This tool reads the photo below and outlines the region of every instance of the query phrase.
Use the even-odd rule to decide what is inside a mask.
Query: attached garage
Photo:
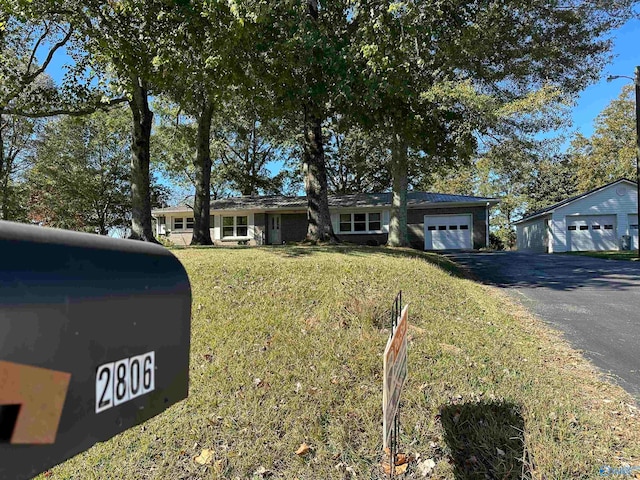
[[[436,215],[424,217],[424,226],[425,250],[461,250],[473,248],[472,237],[472,216],[467,214],[459,215]]]
[[[569,251],[599,251],[614,250],[618,248],[618,244],[616,224],[616,215],[596,216],[579,215],[577,216],[567,216],[566,220],[567,228],[567,243]]]

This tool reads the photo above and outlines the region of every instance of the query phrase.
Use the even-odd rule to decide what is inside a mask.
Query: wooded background
[[[590,138],[574,132],[569,139],[558,134],[569,126],[569,111],[580,91],[598,79],[612,48],[610,34],[632,16],[635,1],[563,0],[397,1],[319,0],[198,0],[124,0],[71,2],[64,0],[0,0],[0,218],[105,234],[120,231],[135,239],[154,241],[150,209],[186,198],[194,210],[194,244],[209,244],[209,200],[237,194],[306,194],[308,198],[308,241],[335,241],[327,205],[327,193],[393,191],[389,245],[406,246],[406,192],[410,189],[498,197],[502,200],[492,213],[494,247],[511,247],[515,237],[509,223],[527,213],[621,177],[635,179],[635,123],[633,90],[628,86],[599,114]],[[68,59],[62,80],[55,82],[49,74],[55,55]]]

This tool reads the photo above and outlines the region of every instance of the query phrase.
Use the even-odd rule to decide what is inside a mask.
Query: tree
[[[531,213],[564,200],[579,193],[578,186],[578,178],[570,157],[568,154],[560,154],[545,157],[535,165],[530,177],[526,190],[527,201],[526,204],[526,213]]]
[[[287,117],[301,124],[302,168],[308,202],[307,209],[308,223],[307,240],[313,242],[323,241],[334,242],[339,241],[333,231],[328,205],[328,189],[325,156],[325,141],[321,124],[332,114],[349,90],[347,79],[349,72],[346,66],[348,59],[347,51],[350,8],[351,2],[347,0],[320,3],[316,0],[305,0],[301,2],[252,2],[248,0],[242,3],[241,16],[254,25],[254,40],[260,61],[255,63],[255,71],[283,117]]]
[[[98,113],[80,118],[63,117],[49,121],[37,140],[28,177],[30,187],[29,220],[48,226],[98,233],[105,236],[114,229],[125,229],[130,221],[130,207],[129,164],[131,152],[130,133],[131,119],[125,110],[119,109],[110,113]]]
[[[215,130],[216,154],[219,157],[222,177],[229,181],[233,189],[244,195],[271,194],[281,194],[287,181],[291,180],[291,173],[286,168],[292,163],[294,148],[291,144],[292,130],[285,120],[273,115],[273,108],[263,102],[256,102],[251,98],[236,96],[227,101],[217,119]],[[278,162],[282,168],[276,176],[272,175],[268,168],[269,163]]]
[[[209,228],[210,214],[210,189],[212,164],[211,147],[211,133],[214,117],[222,105],[227,94],[240,83],[247,63],[244,59],[245,45],[243,41],[241,23],[226,2],[185,2],[182,6],[166,14],[165,21],[173,25],[176,35],[164,35],[160,41],[157,62],[163,69],[162,85],[166,93],[180,108],[194,119],[196,128],[195,153],[192,157],[195,194],[193,203],[194,219],[192,245],[212,245]]]
[[[0,115],[0,217],[4,220],[23,221],[26,217],[26,204],[25,185],[22,179],[29,165],[28,157],[32,147],[32,137],[39,129],[41,122],[12,115]]]
[[[152,92],[158,94],[161,74],[159,67],[159,48],[163,38],[176,34],[171,23],[165,20],[170,12],[181,6],[177,3],[157,1],[138,2],[131,0],[121,0],[110,2],[91,0],[83,3],[83,7],[67,11],[78,29],[76,38],[86,53],[77,63],[77,70],[91,68],[110,74],[109,85],[116,93],[124,94],[132,115],[131,156],[130,166],[131,198],[131,238],[151,242],[157,242],[153,234],[151,214],[150,140],[154,113],[149,108],[149,97]]]
[[[430,171],[423,171],[413,183],[416,190],[462,195],[475,195],[478,193],[479,181],[479,176],[477,167],[474,161],[467,164],[461,164],[454,167],[450,166],[445,166],[441,168]]]
[[[544,118],[531,118],[527,113],[528,106],[536,104],[539,96],[548,97],[551,93],[557,105],[597,78],[611,44],[604,35],[630,15],[630,2],[603,3],[596,0],[572,1],[559,4],[542,0],[517,0],[507,7],[501,2],[468,2],[456,1],[438,4],[410,1],[371,5],[357,2],[353,8],[352,22],[358,26],[358,32],[351,43],[353,57],[359,59],[364,86],[356,90],[364,94],[359,102],[370,115],[369,121],[392,138],[393,205],[389,239],[391,245],[406,245],[406,195],[410,149],[422,151],[424,161],[431,162],[439,158],[455,162],[473,156],[482,137],[492,138],[498,145],[504,136],[529,135],[545,126]]]
[[[635,109],[634,86],[624,86],[618,98],[613,100],[596,118],[594,124],[594,132],[590,137],[586,137],[579,133],[575,134],[571,142],[569,153],[572,166],[575,170],[577,178],[579,192],[584,192],[620,178],[635,178],[636,144]]]
[[[374,131],[368,131],[357,125],[350,124],[344,116],[336,115],[327,122],[326,131],[327,145],[326,152],[328,183],[330,190],[337,193],[377,192],[387,190],[391,184],[391,176],[388,166],[389,151],[386,137]]]

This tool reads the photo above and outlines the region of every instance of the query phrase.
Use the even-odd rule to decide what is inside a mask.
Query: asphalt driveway
[[[611,374],[618,383],[640,401],[640,262],[606,260],[589,257],[557,254],[528,254],[513,252],[496,252],[492,253],[451,253],[446,256],[469,269],[479,280],[504,288],[533,312],[557,329],[563,331],[567,340],[576,348],[584,351],[585,356],[606,373]]]

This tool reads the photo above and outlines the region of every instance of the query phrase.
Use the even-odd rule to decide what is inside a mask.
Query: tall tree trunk
[[[321,125],[322,119],[305,106],[304,117],[304,139],[303,170],[304,180],[308,204],[307,212],[308,220],[308,228],[306,240],[312,242],[328,242],[335,243],[340,242],[333,231],[328,203],[328,193],[326,167],[325,163]]]
[[[210,193],[211,173],[212,163],[210,151],[210,133],[214,105],[208,98],[203,102],[203,107],[198,121],[197,138],[197,150],[194,162],[196,183],[194,205],[194,224],[191,245],[210,245],[213,243],[210,235]]]
[[[306,240],[314,243],[319,242],[325,242],[338,243],[339,241],[333,231],[328,204],[328,186],[322,134],[322,124],[323,116],[319,113],[323,110],[320,106],[320,100],[311,99],[306,101],[303,107],[304,119],[304,134],[303,173],[308,205],[307,209],[308,225]],[[319,12],[318,0],[307,0],[307,14],[313,23],[317,25]],[[308,81],[313,82],[322,77],[316,64],[312,64]],[[313,52],[308,53],[313,56]]]
[[[148,104],[148,92],[141,78],[133,77],[133,92],[132,99],[129,103],[133,117],[132,144],[131,177],[132,212],[131,239],[141,240],[150,242],[158,243],[153,234],[152,227],[150,189],[150,139],[153,116]]]
[[[401,247],[408,246],[407,217],[407,198],[408,176],[408,165],[407,144],[400,136],[396,134],[392,146],[392,175],[393,179],[392,198],[392,205],[389,229],[388,246],[397,247]]]

